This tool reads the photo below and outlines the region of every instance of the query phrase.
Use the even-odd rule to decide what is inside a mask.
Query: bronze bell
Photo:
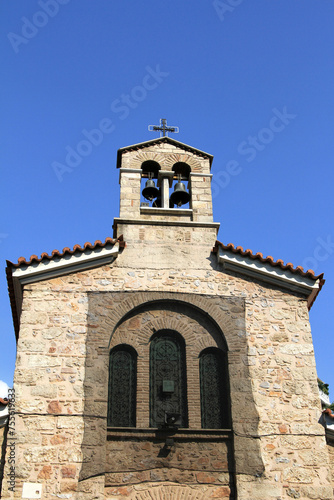
[[[148,179],[146,182],[145,187],[142,192],[143,197],[151,201],[158,196],[159,192],[158,187],[157,189],[154,182],[152,179]]]
[[[179,207],[189,202],[190,198],[190,195],[186,190],[185,184],[180,181],[175,184],[174,188],[174,192],[171,194],[170,201],[172,205],[176,205]]]

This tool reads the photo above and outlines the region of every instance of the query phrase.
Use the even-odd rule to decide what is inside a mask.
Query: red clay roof
[[[93,250],[97,248],[102,248],[109,244],[115,244],[118,242],[120,243],[120,247],[124,247],[125,243],[123,240],[123,236],[121,236],[117,239],[113,239],[108,236],[103,243],[100,240],[96,240],[93,245],[89,242],[86,242],[83,247],[77,244],[73,247],[72,251],[69,247],[65,247],[61,253],[57,250],[53,250],[50,255],[45,252],[41,254],[40,258],[36,255],[31,255],[28,261],[23,257],[18,258],[18,263],[15,264],[6,260],[8,267],[12,267],[17,268],[21,266],[25,266],[30,265],[34,263],[41,263],[44,259],[51,260],[56,257],[62,257],[66,255],[72,255],[78,251],[82,253],[87,249]]]
[[[275,261],[272,256],[263,257],[263,254],[258,252],[255,254],[249,249],[244,250],[243,247],[239,246],[235,247],[232,243],[225,245],[221,242],[217,241],[213,250],[216,254],[219,246],[224,250],[230,251],[235,254],[238,254],[244,257],[248,257],[254,260],[258,260],[263,263],[267,263],[274,267],[278,267],[283,270],[287,270],[292,272],[292,273],[301,275],[301,276],[310,278],[316,280],[320,279],[322,281],[323,273],[316,276],[313,270],[309,270],[305,271],[302,266],[298,266],[295,268],[292,263],[284,264],[283,260],[279,259]]]

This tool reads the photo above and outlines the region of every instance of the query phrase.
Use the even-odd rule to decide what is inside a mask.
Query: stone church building
[[[8,264],[7,273],[17,341],[17,359],[14,379],[15,401],[15,488],[10,481],[9,447],[12,438],[7,437],[7,452],[1,498],[84,499],[188,500],[193,499],[281,500],[290,498],[325,500],[333,498],[333,449],[319,420],[321,413],[314,354],[308,312],[323,284],[323,277],[252,251],[217,241],[219,223],[213,222],[211,184],[212,155],[164,136],[120,149],[117,156],[120,181],[120,216],[114,219],[113,238],[36,256]],[[144,188],[146,202],[140,195]]]

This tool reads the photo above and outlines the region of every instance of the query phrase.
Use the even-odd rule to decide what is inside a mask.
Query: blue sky
[[[176,1],[160,2],[149,0],[144,2],[95,0],[17,0],[0,2],[0,46],[2,66],[0,157],[2,186],[0,232],[1,262],[4,270],[6,259],[16,262],[21,255],[25,257],[112,236],[112,219],[119,214],[119,189],[116,156],[118,148],[157,137],[146,128],[164,118],[181,129],[174,138],[214,155],[213,169],[214,220],[221,223],[219,240],[248,248],[325,274],[326,282],[310,313],[318,374],[334,391],[333,357],[334,347],[333,303],[334,285],[333,174],[334,58],[334,3],[330,0],[266,0]],[[1,352],[0,379],[11,385],[15,361],[15,341],[4,271],[1,278]]]

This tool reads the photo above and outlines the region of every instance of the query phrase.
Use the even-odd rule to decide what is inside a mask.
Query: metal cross
[[[167,136],[168,136],[168,132],[178,133],[179,132],[179,128],[177,127],[173,127],[167,126],[167,120],[165,119],[160,119],[160,126],[158,126],[150,125],[148,128],[149,131],[160,131],[160,137]]]

